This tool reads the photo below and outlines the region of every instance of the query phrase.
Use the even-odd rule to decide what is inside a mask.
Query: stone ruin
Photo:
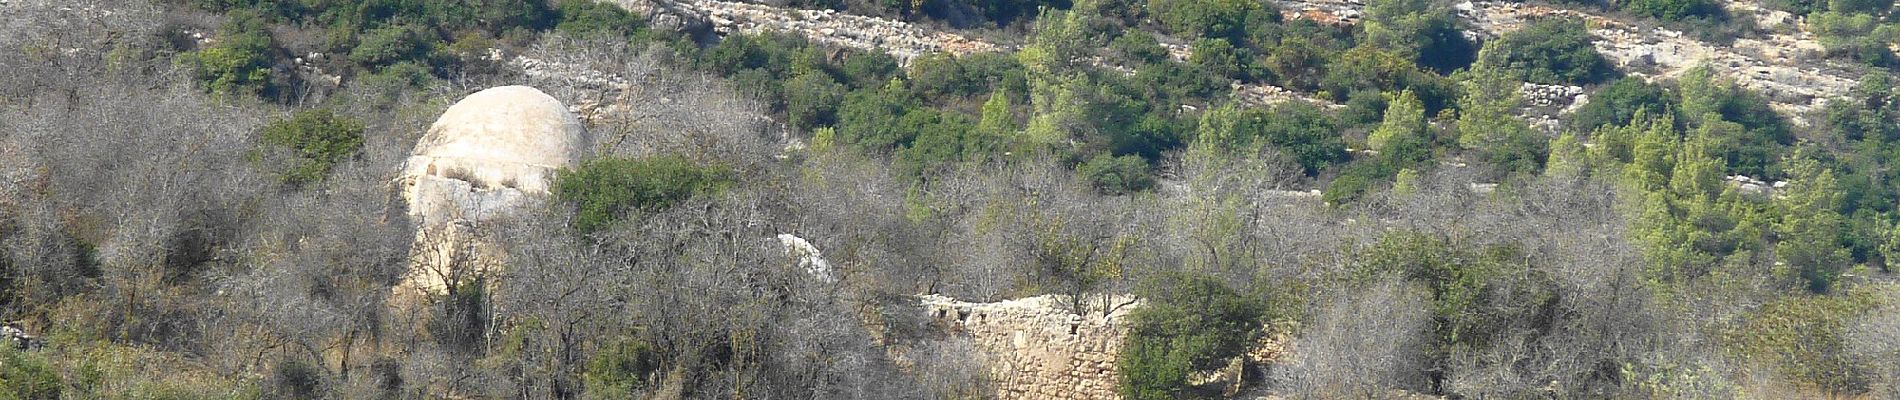
[[[1104,315],[1099,313],[1083,316],[1070,311],[1056,296],[1040,296],[990,303],[963,302],[939,295],[923,295],[919,299],[936,325],[954,334],[967,336],[986,360],[984,364],[996,399],[1118,399],[1116,361],[1120,353],[1122,339],[1127,333],[1126,315],[1135,306],[1127,296],[1116,299],[1117,304],[1128,304]]]
[[[541,201],[548,194],[555,170],[576,164],[591,146],[593,141],[577,118],[558,100],[534,88],[523,86],[503,86],[475,92],[448,108],[420,140],[397,178],[396,187],[408,207],[408,214],[419,226],[413,249],[411,269],[396,289],[397,295],[443,294],[451,277],[474,271],[457,271],[458,265],[496,265],[501,253],[494,245],[476,237],[472,227],[478,223],[500,220]]]

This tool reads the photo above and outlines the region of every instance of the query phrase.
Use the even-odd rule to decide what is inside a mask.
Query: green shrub
[[[695,196],[715,193],[735,181],[734,171],[722,165],[703,165],[679,156],[661,156],[641,159],[604,158],[587,161],[579,166],[561,170],[553,186],[555,199],[572,204],[576,209],[575,228],[585,234],[603,229],[631,212],[662,210]]]
[[[899,170],[912,177],[928,177],[952,168],[959,162],[985,160],[1000,147],[1002,138],[984,135],[974,131],[975,123],[967,116],[954,112],[941,112],[928,108],[919,107],[907,111],[898,121],[897,130],[914,134],[914,139],[897,152],[895,163]]]
[[[192,68],[195,78],[206,85],[206,89],[213,93],[225,94],[240,93],[250,95],[264,95],[274,90],[277,84],[276,79],[272,74],[273,56],[278,50],[263,20],[255,14],[247,11],[230,13],[229,19],[220,31],[220,39],[214,46],[180,55],[177,62]]]
[[[1137,30],[1124,33],[1111,42],[1110,46],[1116,61],[1129,66],[1135,66],[1168,61],[1169,55],[1166,48],[1162,47],[1153,35],[1144,31]]]
[[[1371,91],[1377,93],[1411,90],[1422,102],[1427,113],[1434,113],[1449,106],[1457,97],[1455,84],[1443,77],[1421,69],[1413,62],[1394,53],[1364,46],[1360,46],[1344,53],[1330,63],[1320,87],[1330,94],[1333,101],[1344,101],[1361,91]]]
[[[1330,58],[1329,50],[1314,44],[1305,37],[1289,37],[1280,41],[1278,45],[1264,52],[1269,55],[1263,60],[1264,67],[1278,80],[1278,84],[1296,90],[1312,91],[1319,89],[1325,76],[1325,70]]]
[[[1547,135],[1535,130],[1514,115],[1520,102],[1519,81],[1499,71],[1480,68],[1464,72],[1462,76],[1465,80],[1465,95],[1461,100],[1457,124],[1458,144],[1479,159],[1492,166],[1499,175],[1533,173],[1541,167],[1547,152]]]
[[[583,35],[606,34],[624,37],[629,37],[642,30],[645,24],[644,19],[615,4],[591,0],[561,0],[554,12],[559,16],[554,29],[565,33]]]
[[[658,349],[645,341],[628,337],[623,337],[602,346],[587,363],[581,377],[588,398],[604,398],[608,399],[633,398],[636,390],[643,388],[660,368]]]
[[[936,101],[967,98],[1001,89],[1007,90],[1011,93],[1027,93],[1027,88],[1022,65],[1012,57],[984,54],[959,57],[942,54],[921,57],[913,61],[909,70],[909,89],[924,98]]]
[[[1721,131],[1711,137],[1717,138],[1713,146],[1724,160],[1727,172],[1773,178],[1779,171],[1775,166],[1787,146],[1794,144],[1795,136],[1789,123],[1770,107],[1767,99],[1752,91],[1739,87],[1732,82],[1715,76],[1713,72],[1704,66],[1686,72],[1679,80],[1682,121],[1693,127],[1721,122],[1734,123],[1730,125],[1710,127]]]
[[[1251,62],[1252,56],[1246,50],[1237,48],[1225,39],[1202,39],[1195,42],[1188,62],[1210,76],[1232,79],[1248,79],[1252,74],[1253,66]]]
[[[1133,155],[1114,156],[1104,152],[1077,166],[1076,170],[1083,180],[1100,192],[1111,195],[1119,195],[1143,191],[1152,187],[1155,182],[1148,170],[1149,166],[1144,158]]]
[[[895,58],[883,52],[853,52],[845,61],[841,69],[845,79],[853,88],[872,87],[880,86],[888,82],[899,74],[901,70]]]
[[[1374,189],[1375,184],[1384,179],[1384,173],[1378,162],[1353,163],[1330,182],[1322,192],[1322,201],[1328,205],[1341,206],[1355,202]]]
[[[1432,291],[1431,309],[1437,322],[1435,329],[1437,355],[1444,356],[1457,349],[1481,349],[1489,346],[1492,339],[1508,332],[1534,332],[1549,328],[1547,316],[1557,308],[1556,283],[1543,273],[1527,265],[1524,250],[1514,243],[1498,244],[1479,247],[1467,246],[1421,232],[1396,231],[1385,235],[1361,256],[1360,278],[1394,274],[1425,285]]]
[[[1479,54],[1478,65],[1507,71],[1514,79],[1546,84],[1588,84],[1598,82],[1615,74],[1610,64],[1591,44],[1594,40],[1580,21],[1561,19],[1547,19],[1536,22],[1488,43]]]
[[[1810,28],[1819,38],[1820,42],[1830,56],[1855,60],[1877,66],[1887,66],[1896,64],[1896,56],[1889,46],[1900,33],[1896,33],[1893,27],[1882,25],[1879,17],[1869,14],[1828,11],[1809,15],[1808,20]]]
[[[809,130],[821,126],[836,124],[836,112],[845,95],[845,86],[836,82],[827,74],[819,72],[807,72],[796,76],[785,82],[785,107],[789,124],[799,129]]]
[[[25,399],[58,399],[64,386],[56,368],[41,354],[27,352],[15,349],[10,340],[0,342],[0,398]]]
[[[361,79],[366,87],[376,88],[389,93],[398,93],[406,89],[426,87],[430,83],[436,79],[428,65],[412,61],[403,61],[376,69],[375,72]]]
[[[1824,11],[1828,2],[1821,0],[1770,0],[1765,2],[1765,7],[1776,10],[1786,11],[1798,16],[1805,16],[1815,12]]]
[[[349,53],[349,58],[353,61],[371,68],[384,66],[407,60],[427,60],[434,45],[439,40],[420,27],[408,25],[391,25],[367,31],[361,36],[360,41]]]
[[[867,149],[890,151],[909,144],[918,132],[900,129],[899,120],[913,108],[918,107],[917,102],[908,90],[892,85],[888,87],[859,89],[848,94],[838,110],[837,134],[841,142]]]
[[[1149,10],[1171,33],[1192,38],[1225,39],[1238,42],[1251,38],[1248,30],[1279,22],[1278,10],[1269,9],[1266,2],[1243,0],[1149,0]]]
[[[264,127],[261,134],[262,141],[266,144],[287,150],[293,155],[293,160],[281,176],[284,181],[293,185],[321,181],[328,173],[334,164],[356,153],[363,143],[363,124],[351,118],[338,116],[328,109],[315,109],[298,112],[289,119],[274,121]]]
[[[1660,87],[1646,82],[1642,78],[1628,77],[1616,81],[1592,94],[1588,102],[1583,105],[1570,118],[1567,125],[1570,130],[1577,132],[1593,132],[1604,126],[1628,126],[1639,112],[1654,116],[1664,115],[1674,108],[1674,99]]]
[[[1123,397],[1135,400],[1173,399],[1189,386],[1188,377],[1194,372],[1214,369],[1246,351],[1248,345],[1262,333],[1261,326],[1267,309],[1259,300],[1237,293],[1213,277],[1171,272],[1144,283],[1138,293],[1146,302],[1129,315],[1130,329],[1124,340],[1122,352],[1117,364],[1120,377],[1119,390]]]
[[[1303,102],[1287,102],[1266,109],[1225,106],[1204,114],[1197,134],[1203,139],[1228,151],[1249,154],[1256,153],[1260,146],[1269,145],[1294,158],[1308,175],[1314,175],[1330,164],[1344,160],[1346,156],[1344,141],[1337,132],[1333,118],[1317,107]]]
[[[1477,48],[1460,30],[1450,9],[1428,0],[1372,0],[1367,3],[1363,25],[1364,32],[1362,45],[1391,52],[1422,67],[1441,73],[1448,73],[1467,66],[1473,61]]]
[[[1725,19],[1725,14],[1720,5],[1711,0],[1625,0],[1619,5],[1623,10],[1638,15],[1650,17],[1668,21],[1684,21],[1696,18],[1702,18]]]

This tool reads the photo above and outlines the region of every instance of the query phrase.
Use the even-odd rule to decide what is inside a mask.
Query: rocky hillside
[[[1516,2],[1490,1],[1465,1],[1454,6],[1461,17],[1477,30],[1471,34],[1482,37],[1494,37],[1520,28],[1525,22],[1542,18],[1569,17],[1588,21],[1597,49],[1627,73],[1648,78],[1674,78],[1694,67],[1708,65],[1742,86],[1765,94],[1777,109],[1798,123],[1830,98],[1841,95],[1853,85],[1858,72],[1839,61],[1822,58],[1822,47],[1799,19],[1786,12],[1766,9],[1751,1],[1728,3],[1731,12],[1752,18],[1763,33],[1757,37],[1737,38],[1732,44],[1714,44],[1695,39],[1681,31],[1587,11]],[[829,10],[804,10],[716,0],[677,2],[669,0],[616,0],[620,4],[663,20],[702,20],[717,32],[786,32],[805,36],[816,42],[851,48],[884,51],[904,60],[936,52],[958,54],[1015,49],[1014,43],[991,43],[939,29],[899,21],[847,14]],[[1311,19],[1329,24],[1356,24],[1363,14],[1364,2],[1356,0],[1276,1],[1285,17]],[[1235,95],[1247,103],[1265,105],[1296,98],[1323,104],[1330,103],[1272,85],[1235,83]],[[1571,104],[1581,92],[1575,88],[1526,92],[1527,98]],[[1185,60],[1192,51],[1185,45],[1164,43],[1175,60]],[[1553,124],[1554,118],[1535,117]]]

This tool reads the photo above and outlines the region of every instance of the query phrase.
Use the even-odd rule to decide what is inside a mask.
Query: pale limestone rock
[[[788,257],[792,257],[807,273],[824,282],[835,282],[836,278],[828,261],[824,259],[822,253],[814,246],[806,240],[798,236],[790,234],[780,234],[776,238],[784,248]]]
[[[501,252],[468,229],[476,223],[498,219],[531,205],[548,194],[555,170],[576,164],[593,142],[577,118],[561,102],[536,89],[524,86],[504,86],[479,91],[454,104],[430,127],[405,164],[396,183],[412,217],[419,225],[411,271],[397,290],[415,293],[441,293],[454,264],[494,265]]]

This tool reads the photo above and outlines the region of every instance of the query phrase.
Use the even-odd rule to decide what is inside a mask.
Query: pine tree
[[[1587,150],[1577,138],[1574,133],[1565,132],[1550,144],[1547,157],[1546,174],[1551,176],[1572,177],[1584,177],[1589,170],[1589,156],[1586,154]]]
[[[1545,153],[1547,144],[1544,136],[1513,115],[1514,110],[1520,100],[1520,85],[1499,71],[1491,69],[1479,69],[1464,74],[1465,95],[1459,103],[1461,107],[1457,127],[1460,135],[1458,141],[1461,147],[1474,152],[1483,160],[1495,166],[1499,171],[1509,173],[1533,173],[1542,163],[1541,156]]]
[[[1844,221],[1837,208],[1841,197],[1833,171],[1823,168],[1804,148],[1791,158],[1788,170],[1792,178],[1791,183],[1777,199],[1777,205],[1782,217],[1775,227],[1778,240],[1775,247],[1776,256],[1785,263],[1791,272],[1797,273],[1808,289],[1819,294],[1830,290],[1836,279],[1850,261],[1849,255],[1839,241]]]
[[[974,154],[967,154],[968,159],[979,160],[1001,149],[1008,149],[1014,146],[1017,138],[1017,129],[1008,92],[999,87],[981,107],[980,118],[974,132],[965,138],[973,142],[964,144],[966,151]]]
[[[1630,148],[1630,164],[1624,170],[1625,178],[1628,182],[1645,191],[1657,190],[1665,186],[1673,168],[1675,155],[1679,144],[1678,136],[1669,118],[1664,118],[1650,122],[1648,128],[1644,130],[1635,139]]]
[[[1393,97],[1384,114],[1383,123],[1368,136],[1368,146],[1379,153],[1384,157],[1404,163],[1429,158],[1427,138],[1429,126],[1425,118],[1423,105],[1414,93],[1407,89]]]

